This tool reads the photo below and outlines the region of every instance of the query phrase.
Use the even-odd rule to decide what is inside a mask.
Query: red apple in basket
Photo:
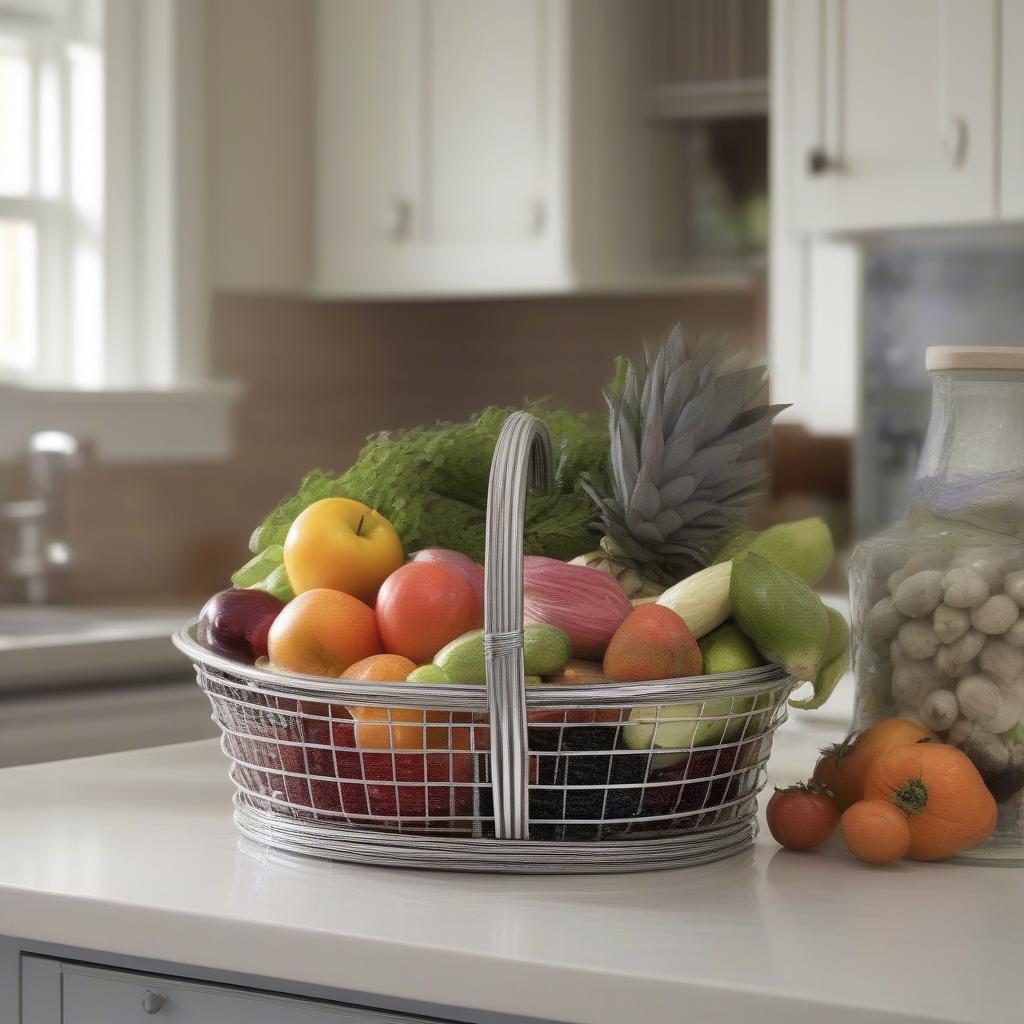
[[[259,658],[267,655],[269,629],[285,605],[279,599],[261,590],[232,588],[217,593],[206,602],[200,613],[197,630],[199,642],[214,652],[236,661],[252,664]]]
[[[425,724],[420,710],[418,724],[407,722],[401,725],[404,746],[400,747],[387,744],[375,747],[369,743],[380,743],[386,729],[385,718],[410,709],[372,709],[379,712],[380,723],[373,722],[374,733],[367,730],[368,721],[335,724],[335,745],[341,745],[351,735],[361,769],[358,777],[365,779],[369,813],[387,821],[381,822],[393,828],[401,816],[402,826],[411,830],[428,829],[435,824],[451,828],[451,819],[471,816],[473,808],[473,784],[475,780],[481,729],[472,725],[470,714],[432,710]],[[416,748],[412,747],[414,733],[421,737]]]
[[[358,754],[354,752],[353,725],[344,706],[310,701],[291,701],[284,698],[266,698],[276,705],[265,710],[246,708],[243,722],[235,709],[233,727],[225,733],[228,751],[236,760],[235,773],[248,789],[269,799],[273,809],[282,814],[292,813],[286,804],[302,809],[329,812],[323,816],[328,820],[346,821],[349,814],[366,814],[366,801],[361,781]],[[339,742],[335,742],[333,726],[338,727]],[[345,743],[344,725],[348,727],[349,737]]]
[[[717,748],[696,749],[681,763],[650,773],[640,816],[681,815],[687,816],[653,823],[652,827],[669,829],[694,827],[713,824],[717,806],[738,796],[744,768],[756,759],[760,741],[754,740]],[[670,783],[666,785],[650,785],[650,783]]]
[[[281,743],[281,761],[285,771],[293,773],[284,775],[285,792],[289,803],[326,813],[326,821],[349,822],[348,815],[366,815],[366,800],[362,785],[359,756],[355,749],[353,723],[342,706],[299,702],[305,716],[301,720],[301,743]]]

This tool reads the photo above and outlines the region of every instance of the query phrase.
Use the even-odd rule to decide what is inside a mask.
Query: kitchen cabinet
[[[34,956],[21,957],[22,1024],[136,1024],[150,1016],[165,1018],[183,1024],[331,1024],[416,1024],[423,1019],[412,1016],[385,1013],[316,1000],[291,998],[257,990],[193,981],[178,977],[156,976]]]
[[[860,430],[864,253],[861,235],[924,228],[987,228],[1024,213],[1024,71],[1017,71],[1014,42],[1024,43],[1024,0],[903,0],[896,4],[872,0],[777,0],[772,9],[771,189],[772,205],[769,348],[774,392],[780,400],[801,399],[789,417],[816,433],[850,435]]]
[[[644,103],[651,76],[652,4],[601,0],[320,0],[316,8],[314,93],[316,110],[314,294],[327,298],[400,298],[553,293],[595,290],[664,290],[749,284],[749,275],[695,273],[678,235],[665,227],[684,207],[679,143],[672,132],[649,116]]]
[[[996,85],[998,0],[901,0],[896,4],[880,0],[780,0],[774,15],[782,24],[783,59],[777,62],[778,104],[788,107],[789,125],[786,144],[793,195],[792,218],[797,231],[863,230],[984,223],[996,217],[997,89]]]
[[[1002,76],[1001,93],[1001,192],[1000,212],[1003,218],[1024,219],[1024,62],[1019,58],[1024,49],[1024,0],[1003,0],[1000,25],[1001,51],[1000,67]]]
[[[856,432],[860,419],[860,293],[863,259],[861,249],[846,241],[799,231],[796,213],[801,195],[793,165],[797,110],[788,100],[793,66],[803,58],[791,48],[812,45],[814,33],[805,38],[805,18],[819,18],[819,6],[798,0],[779,0],[773,7],[771,48],[773,55],[773,103],[770,121],[772,218],[770,246],[769,358],[773,401],[794,403],[779,417],[781,422],[799,423],[814,434],[848,435]]]
[[[209,703],[191,675],[179,677],[108,686],[77,685],[67,689],[51,689],[4,694],[0,706],[0,767],[51,761],[208,738],[219,732],[211,720]]]
[[[317,204],[316,291],[332,295],[431,294],[457,286],[469,291],[557,286],[566,273],[561,257],[557,156],[559,79],[552,64],[563,32],[561,5],[545,0],[509,3],[504,0],[384,0],[370,5],[358,0],[326,0],[317,6]]]

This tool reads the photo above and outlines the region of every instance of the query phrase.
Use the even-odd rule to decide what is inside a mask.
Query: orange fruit
[[[339,678],[353,680],[368,680],[386,682],[403,682],[416,667],[416,663],[403,656],[385,653],[373,655],[350,665]]]
[[[911,841],[911,832],[907,816],[893,804],[881,799],[870,799],[855,802],[843,812],[841,819],[842,834],[850,851],[861,860],[871,864],[886,864],[898,860],[907,854]]]
[[[462,576],[445,566],[424,562],[412,562],[401,567],[391,574],[380,588],[376,604],[377,623],[386,651],[405,656],[419,664],[429,662],[446,644],[467,632],[482,626],[482,615],[474,589]]]
[[[451,729],[449,742],[449,724],[458,721],[468,720],[468,716],[447,711],[433,711],[396,707],[354,707],[348,709],[355,722],[355,737],[358,746],[363,749],[389,750],[464,749],[468,749],[468,729]],[[413,661],[400,655],[382,654],[366,658],[350,667],[341,678],[387,682],[402,682],[417,667]]]
[[[864,786],[869,770],[880,755],[889,749],[916,743],[921,740],[937,741],[937,737],[924,727],[904,719],[888,718],[856,735],[823,749],[812,776],[814,782],[830,790],[840,813],[864,798]]]
[[[282,669],[306,674],[338,677],[354,663],[381,652],[382,647],[373,610],[353,596],[336,590],[314,589],[302,593],[285,606],[274,621],[268,635],[268,652],[271,662]]]

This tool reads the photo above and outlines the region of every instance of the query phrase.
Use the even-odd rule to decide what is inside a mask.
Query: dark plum
[[[626,824],[600,825],[608,819],[629,819],[639,815],[648,758],[647,753],[615,749],[618,733],[616,726],[572,721],[568,711],[566,727],[558,729],[530,729],[530,747],[540,761],[539,784],[560,787],[552,789],[530,788],[530,818],[534,823],[531,834],[534,838],[584,841],[605,838],[625,830]],[[560,820],[573,819],[597,822],[593,825],[535,824],[551,819]]]
[[[261,590],[232,588],[217,593],[206,602],[200,614],[198,626],[198,640],[213,651],[233,660],[252,664],[259,658],[267,655],[267,636],[272,623],[284,606],[279,599]]]

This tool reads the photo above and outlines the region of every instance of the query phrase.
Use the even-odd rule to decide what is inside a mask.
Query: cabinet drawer
[[[420,1018],[362,1009],[338,1004],[270,994],[262,991],[65,962],[27,956],[22,959],[23,1024],[138,1024],[150,1020],[172,1024],[417,1024]],[[59,1022],[54,1018],[52,1007],[62,1006]]]

